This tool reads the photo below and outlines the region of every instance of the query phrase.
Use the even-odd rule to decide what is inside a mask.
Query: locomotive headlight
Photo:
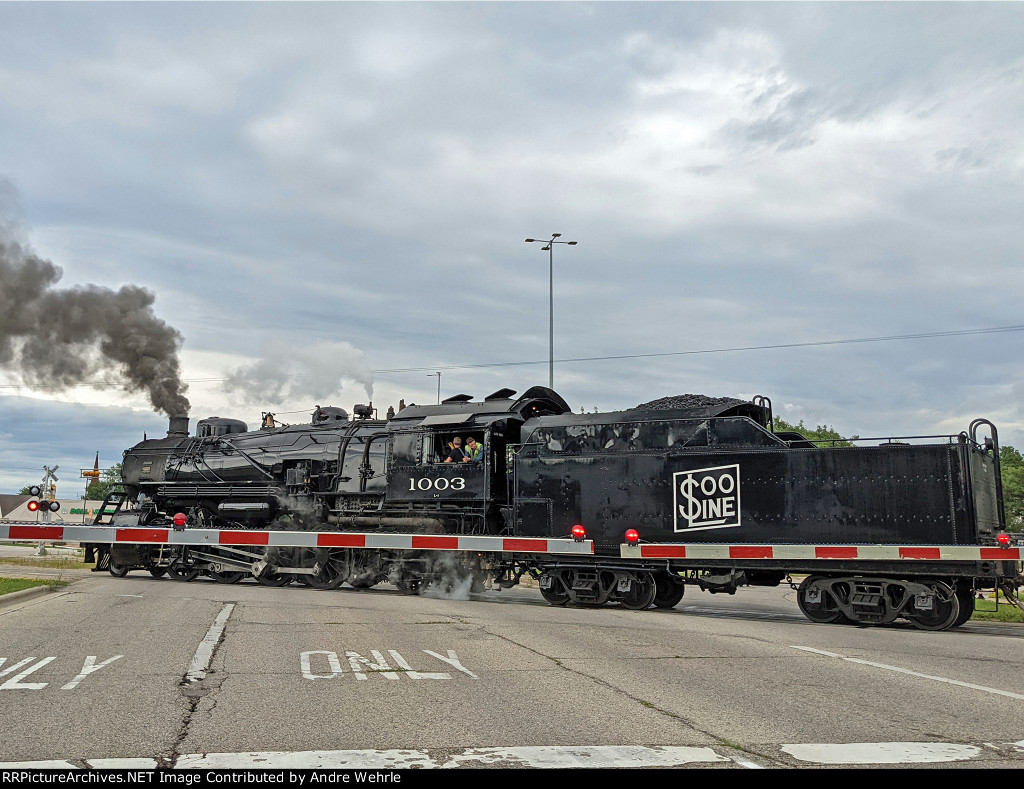
[[[184,513],[178,512],[173,517],[173,524],[174,530],[179,531],[184,530],[187,521],[187,517]]]
[[[636,530],[631,528],[626,531],[624,536],[627,544],[633,546],[637,545],[639,541],[639,535]]]
[[[582,525],[578,524],[572,527],[571,532],[573,539],[579,542],[585,540],[586,536],[586,530]]]
[[[1003,532],[997,535],[997,542],[1000,547],[1007,548],[1011,546],[1012,540],[1011,536],[1007,533]]]

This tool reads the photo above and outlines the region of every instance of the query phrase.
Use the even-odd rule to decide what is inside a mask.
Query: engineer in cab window
[[[482,447],[473,436],[467,437],[467,442],[464,461],[477,461],[482,460]]]
[[[462,438],[457,436],[452,440],[452,448],[445,461],[447,463],[457,463],[467,461],[467,456],[462,447]]]

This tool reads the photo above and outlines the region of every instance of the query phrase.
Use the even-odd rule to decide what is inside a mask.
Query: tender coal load
[[[712,397],[695,394],[683,394],[661,398],[638,405],[636,409],[645,410],[701,410],[718,411],[740,405],[748,405],[748,401],[727,397]]]

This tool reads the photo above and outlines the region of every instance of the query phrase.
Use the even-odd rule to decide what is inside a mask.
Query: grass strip
[[[1016,623],[1024,623],[1024,612],[1011,604],[1001,600],[997,609],[995,599],[988,598],[975,600],[975,611],[971,619]]]
[[[14,578],[0,578],[0,595],[7,594],[35,587],[42,586],[53,585],[53,582],[42,580],[38,580]]]
[[[80,557],[70,556],[66,557],[0,557],[0,564],[13,565],[27,567],[53,568],[92,569],[96,563],[83,563]]]

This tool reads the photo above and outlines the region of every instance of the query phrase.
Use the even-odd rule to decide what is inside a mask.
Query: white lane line
[[[207,633],[204,637],[191,661],[186,677],[187,681],[191,683],[204,679],[214,651],[235,605],[229,603],[224,607]]]
[[[922,673],[903,668],[836,654],[801,646],[791,645],[791,648],[837,658],[847,662],[860,664],[904,674],[916,677],[1002,696],[1024,700],[1024,695],[980,685]]]
[[[791,648],[831,657],[839,658],[843,656],[838,654],[822,650],[801,646],[795,646],[791,645]]]
[[[780,746],[782,751],[801,761],[822,764],[844,765],[891,764],[920,764],[970,760],[981,753],[981,749],[973,745],[942,743],[889,742],[885,743],[806,744],[793,744]]]

